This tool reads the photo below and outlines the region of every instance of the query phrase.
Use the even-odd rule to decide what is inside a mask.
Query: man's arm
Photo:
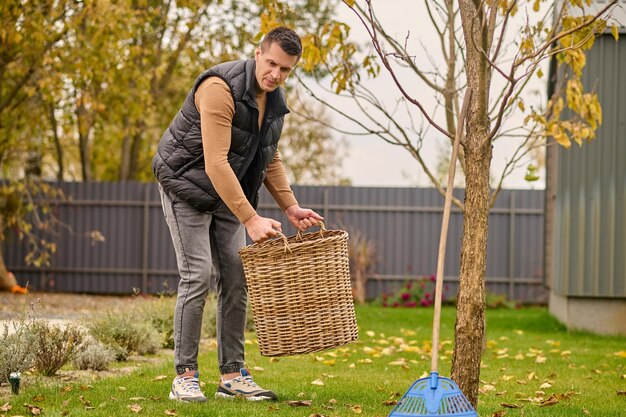
[[[267,166],[267,174],[264,183],[269,192],[290,221],[298,230],[303,231],[324,219],[320,215],[309,209],[304,209],[300,207],[289,185],[285,169],[280,158],[279,152],[277,151],[272,162]]]
[[[200,84],[195,95],[195,103],[201,115],[201,127],[205,167],[205,171],[219,196],[226,205],[244,225],[251,238],[256,242],[275,236],[277,230],[281,230],[281,224],[275,220],[259,216],[248,201],[235,174],[230,165],[227,158],[231,143],[232,125],[235,109],[231,93],[224,81],[216,77],[210,77]]]

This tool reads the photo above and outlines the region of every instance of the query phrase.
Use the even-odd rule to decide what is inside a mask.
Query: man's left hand
[[[285,211],[285,213],[290,222],[300,231],[304,231],[310,227],[318,224],[318,221],[323,221],[324,218],[312,210],[308,209],[301,208],[297,203],[293,205],[288,207]]]

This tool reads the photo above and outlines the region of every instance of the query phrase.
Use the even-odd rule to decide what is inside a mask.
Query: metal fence
[[[89,293],[124,294],[133,292],[156,293],[175,290],[178,279],[175,257],[168,230],[163,218],[156,184],[130,183],[63,183],[59,185],[71,199],[55,208],[55,215],[68,226],[60,228],[56,240],[58,249],[49,266],[38,268],[26,266],[23,261],[27,250],[22,243],[10,239],[4,243],[5,260],[9,269],[15,272],[21,284],[27,281],[36,290]],[[443,202],[435,189],[293,186],[301,206],[313,208],[325,217],[328,228],[340,228],[366,236],[375,248],[375,266],[368,277],[367,294],[370,299],[399,288],[406,279],[436,273],[438,244]],[[546,301],[547,292],[543,280],[543,191],[504,190],[490,213],[487,266],[487,284],[492,293],[504,294],[510,299],[533,303]],[[454,208],[451,216],[445,269],[448,294],[455,295],[458,278],[462,225],[462,213]],[[281,221],[287,235],[294,232],[267,192],[262,190],[259,209],[261,215],[273,217]],[[87,236],[91,230],[98,230],[106,239],[102,242],[94,242]],[[455,195],[462,199],[462,191],[458,190]]]

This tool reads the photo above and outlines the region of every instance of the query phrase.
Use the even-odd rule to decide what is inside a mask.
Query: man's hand
[[[266,218],[255,214],[255,215],[243,223],[246,229],[248,234],[253,241],[257,243],[265,241],[269,238],[277,236],[277,231],[282,231],[281,227],[281,223],[270,218]]]
[[[285,213],[290,222],[300,231],[303,231],[310,227],[318,224],[318,221],[324,220],[322,216],[310,209],[305,209],[301,208],[297,203],[293,205],[288,207],[285,211]]]

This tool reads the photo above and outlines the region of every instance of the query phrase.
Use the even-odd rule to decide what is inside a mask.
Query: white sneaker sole
[[[262,396],[258,396],[256,397],[252,396],[234,395],[230,395],[220,392],[216,392],[215,394],[215,398],[221,398],[230,400],[239,399],[244,399],[248,401],[258,401],[271,400],[271,398],[270,397]]]
[[[175,395],[174,393],[170,391],[169,395],[169,399],[172,400],[184,402],[205,402],[207,401],[206,397],[202,396],[203,397],[180,397]]]

